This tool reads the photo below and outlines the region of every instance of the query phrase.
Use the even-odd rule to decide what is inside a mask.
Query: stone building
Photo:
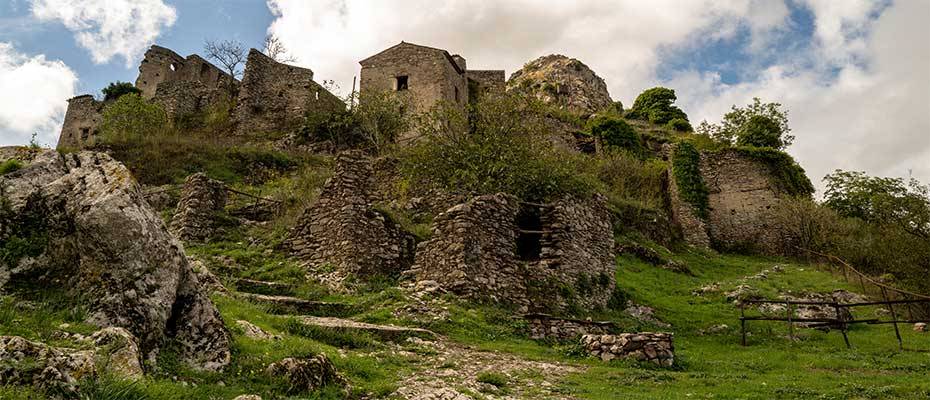
[[[396,275],[413,264],[414,237],[405,231],[387,215],[373,207],[375,187],[372,161],[359,151],[340,153],[337,157],[333,175],[325,185],[319,198],[313,205],[306,209],[287,238],[285,245],[297,257],[309,263],[311,268],[329,265],[345,276],[351,274],[361,279],[374,275]]]
[[[452,208],[433,219],[432,238],[418,245],[415,265],[407,272],[420,281],[434,281],[447,290],[474,300],[507,303],[532,311],[568,310],[574,306],[598,308],[605,306],[615,287],[612,229],[605,199],[599,196],[588,199],[565,198],[550,204],[529,204],[507,194],[477,196]]]
[[[277,62],[255,49],[251,48],[239,92],[235,114],[239,124],[238,130],[239,134],[249,134],[274,132],[283,133],[298,127],[304,120],[308,112],[317,112],[330,113],[345,110],[345,103],[313,80],[313,71]]]
[[[155,97],[159,84],[164,82],[179,81],[199,82],[208,88],[227,88],[231,80],[236,84],[236,79],[196,54],[191,55],[185,58],[171,50],[154,44],[145,54],[139,68],[139,75],[134,85],[141,90],[143,98],[150,99]]]
[[[751,158],[733,149],[726,149],[714,152],[701,152],[699,167],[701,176],[708,189],[708,205],[706,218],[701,218],[693,207],[681,199],[674,177],[670,170],[669,194],[673,218],[682,230],[686,243],[699,247],[721,250],[747,250],[773,254],[778,253],[780,246],[779,238],[769,224],[770,214],[781,198],[789,195],[780,188],[771,169],[762,161]]]
[[[58,149],[79,149],[92,145],[97,138],[103,117],[102,113],[105,103],[100,101],[95,100],[93,96],[88,94],[74,97],[68,100],[68,106],[57,146]]]
[[[493,90],[502,92],[504,87],[504,71],[468,71],[465,58],[459,55],[452,55],[446,50],[404,42],[391,47],[361,61],[360,85],[361,101],[365,98],[367,93],[390,92],[398,92],[410,97],[413,103],[410,111],[418,113],[426,112],[439,102],[466,107],[470,97]],[[416,136],[416,132],[409,132],[400,140],[407,140]]]

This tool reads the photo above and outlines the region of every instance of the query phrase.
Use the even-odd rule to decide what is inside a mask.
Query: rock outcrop
[[[346,380],[340,375],[327,357],[323,354],[301,358],[286,358],[267,366],[266,373],[270,376],[285,378],[289,385],[289,392],[311,392],[329,385],[346,386]]]
[[[183,240],[196,242],[208,240],[214,233],[216,226],[216,214],[224,210],[227,200],[226,186],[223,182],[211,179],[201,172],[190,176],[186,180],[176,212],[171,222],[170,229],[177,237]]]
[[[123,327],[133,334],[146,357],[152,360],[167,338],[175,340],[181,349],[181,357],[196,369],[219,370],[230,361],[229,336],[217,310],[203,290],[179,242],[171,236],[160,218],[147,204],[139,187],[125,166],[102,153],[86,152],[63,154],[48,150],[39,152],[24,168],[0,177],[0,195],[3,205],[0,211],[0,242],[7,248],[16,248],[0,261],[0,275],[7,275],[11,281],[23,280],[66,289],[84,301],[90,312],[88,322],[103,327]]]
[[[523,68],[513,73],[507,83],[507,91],[520,91],[532,94],[544,102],[566,108],[571,111],[587,115],[595,113],[611,105],[612,101],[609,95],[605,81],[581,61],[561,55],[547,55],[525,64]]]

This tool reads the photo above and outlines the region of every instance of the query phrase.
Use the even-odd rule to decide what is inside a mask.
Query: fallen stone
[[[249,338],[261,340],[280,340],[282,339],[280,335],[274,335],[269,333],[257,326],[247,321],[243,320],[237,320],[236,323],[239,328],[242,329],[244,335]]]
[[[83,378],[90,378],[96,376],[95,355],[93,350],[78,351],[73,349],[51,347],[42,343],[30,341],[18,336],[0,336],[0,385],[27,385],[46,390],[55,390],[71,393],[76,392],[76,382]]]
[[[318,355],[301,358],[286,358],[267,366],[266,374],[273,377],[283,377],[289,384],[288,393],[311,392],[329,385],[346,386],[346,380],[338,373],[333,365],[323,353]]]
[[[629,358],[653,363],[662,366],[668,367],[674,365],[674,347],[672,341],[672,333],[659,333],[643,332],[641,333],[624,333],[617,335],[585,335],[581,337],[581,344],[590,355],[598,357],[605,362],[620,358]]]
[[[392,341],[399,342],[409,337],[417,337],[425,339],[431,339],[436,337],[436,334],[431,331],[419,328],[410,328],[391,325],[379,325],[360,322],[345,319],[326,317],[320,317],[305,316],[296,318],[298,322],[306,325],[343,331],[351,331],[367,333],[386,341]]]
[[[262,400],[262,397],[261,397],[257,395],[240,395],[236,397],[232,400]]]
[[[927,324],[925,323],[916,323],[915,325],[914,323],[913,330],[916,332],[926,332],[927,330]]]

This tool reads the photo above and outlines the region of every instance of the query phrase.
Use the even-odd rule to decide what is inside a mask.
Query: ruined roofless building
[[[410,111],[418,113],[426,112],[439,102],[458,105],[464,108],[468,103],[470,98],[475,98],[486,92],[493,91],[503,92],[505,84],[505,74],[503,70],[467,70],[466,60],[462,56],[452,55],[446,50],[409,43],[402,42],[361,61],[360,86],[361,102],[368,93],[387,92],[397,92],[410,96],[414,103]],[[408,132],[400,141],[411,139],[415,136],[415,132]]]
[[[151,99],[155,97],[158,86],[163,82],[183,81],[190,82],[198,82],[209,88],[225,88],[234,78],[198,55],[192,54],[185,58],[171,50],[154,44],[145,54],[139,68],[139,75],[134,85],[142,91],[142,98]]]

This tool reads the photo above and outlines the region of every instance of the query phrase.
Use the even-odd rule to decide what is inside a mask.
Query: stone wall
[[[412,99],[413,103],[410,111],[419,113],[427,111],[437,103],[442,102],[464,105],[468,102],[468,87],[463,69],[459,68],[448,52],[444,50],[402,42],[401,43],[361,61],[360,90],[362,102],[368,93],[391,92],[400,92]],[[399,76],[407,76],[407,90],[397,90],[397,80]],[[412,131],[404,135],[401,140],[409,139],[417,135]]]
[[[240,88],[235,114],[239,124],[238,134],[249,134],[275,132],[280,133],[287,132],[300,126],[308,112],[333,112],[345,110],[346,104],[313,80],[313,72],[307,69],[279,63],[255,49],[250,49],[244,75]]]
[[[207,110],[209,107],[229,101],[228,91],[224,88],[214,87],[209,87],[197,81],[169,81],[160,83],[152,100],[163,107],[170,121],[177,121],[179,118]]]
[[[524,203],[506,193],[475,197],[450,209],[434,218],[431,238],[418,246],[415,265],[409,272],[419,281],[435,281],[444,289],[474,300],[508,303],[530,311],[565,311],[576,306],[594,308],[605,306],[615,286],[612,231],[605,201],[602,197],[583,200],[568,198],[546,205]]]
[[[476,101],[482,96],[488,93],[504,93],[506,89],[506,78],[504,70],[467,70],[466,75],[468,80],[469,94],[470,101]]]
[[[518,199],[510,195],[500,194],[479,196],[451,208],[435,217],[433,221],[431,238],[417,245],[416,261],[410,272],[419,281],[436,281],[445,289],[474,300],[513,303],[524,307],[530,305],[526,296],[526,266],[519,262],[516,253],[517,228],[516,220],[520,207]]]
[[[704,249],[710,249],[710,239],[707,232],[707,228],[704,221],[693,206],[682,198],[678,186],[673,170],[674,166],[670,160],[668,170],[668,189],[669,205],[673,224],[680,228],[685,243],[692,246]],[[667,159],[671,160],[670,156],[674,151],[674,146],[668,146],[663,149],[666,155],[668,155]]]
[[[186,81],[199,82],[209,88],[226,88],[234,78],[229,75],[196,54],[184,58],[171,50],[154,44],[145,54],[139,68],[139,75],[135,83],[136,87],[142,90],[142,96],[147,99],[151,99],[155,97],[159,83],[173,81]]]
[[[611,333],[617,329],[616,325],[612,322],[608,322],[584,320],[558,318],[545,314],[528,314],[523,317],[528,323],[531,339],[538,340],[548,340],[561,341],[578,340],[582,335],[593,334],[602,335]]]
[[[222,182],[211,179],[201,172],[188,177],[186,181],[174,216],[171,221],[170,230],[177,237],[186,241],[202,242],[209,239],[214,234],[216,227],[216,214],[222,212],[226,204],[227,198],[226,185]]]
[[[80,149],[93,145],[99,134],[99,129],[103,119],[103,109],[106,103],[95,100],[92,95],[83,95],[69,99],[67,111],[63,123],[57,146],[58,149]]]
[[[554,292],[562,303],[561,307],[568,307],[571,303],[588,308],[602,307],[606,305],[615,287],[615,273],[613,233],[611,223],[611,215],[607,207],[606,198],[599,194],[589,199],[579,199],[572,197],[563,198],[542,208],[540,221],[544,232],[541,237],[541,249],[538,267],[549,280],[564,288],[567,283],[574,293],[567,296],[557,287],[544,287],[544,293],[540,293],[540,298],[551,298]]]
[[[674,363],[673,335],[669,333],[656,333],[644,332],[642,333],[625,333],[617,335],[584,335],[581,340],[584,347],[591,355],[601,358],[604,362],[616,359],[627,358],[650,362],[662,366],[671,367]]]
[[[344,274],[353,274],[363,279],[371,275],[396,275],[413,263],[414,238],[386,215],[372,206],[374,187],[371,162],[362,152],[344,152],[337,156],[334,174],[325,185],[318,201],[305,210],[287,239],[285,244],[295,256],[308,262],[312,268],[331,265]]]

